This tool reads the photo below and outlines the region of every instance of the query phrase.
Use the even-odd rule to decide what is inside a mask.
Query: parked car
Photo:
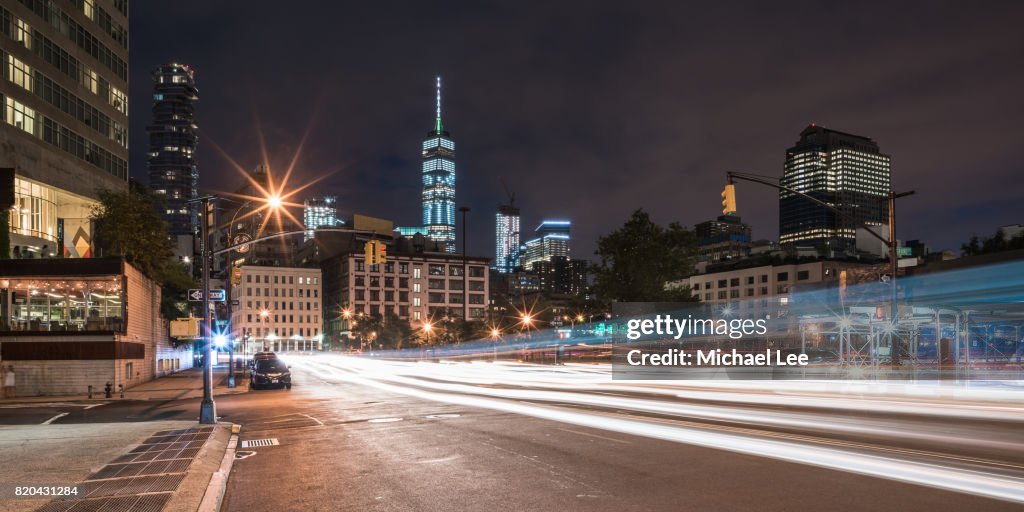
[[[276,353],[272,352],[257,352],[249,361],[249,367],[254,368],[256,363],[260,360],[271,359],[277,359]]]
[[[250,389],[256,389],[270,387],[284,387],[290,390],[292,386],[290,368],[281,360],[275,357],[256,360],[250,380]]]

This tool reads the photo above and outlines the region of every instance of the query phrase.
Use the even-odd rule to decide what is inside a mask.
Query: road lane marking
[[[324,423],[320,420],[308,414],[301,413],[298,415],[304,416],[314,421],[320,426],[324,426]]]
[[[368,423],[385,423],[402,421],[404,418],[393,417],[388,418],[378,418],[367,420]]]
[[[629,441],[621,440],[595,434],[579,431],[563,428],[558,428],[558,430],[575,434],[592,437],[609,441],[625,444],[633,444]]]
[[[48,425],[52,423],[56,420],[63,417],[68,415],[70,413],[64,412],[62,412],[50,418],[42,423],[40,424],[43,425]]]

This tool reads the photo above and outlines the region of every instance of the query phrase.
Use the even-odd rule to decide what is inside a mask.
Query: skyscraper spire
[[[439,133],[443,131],[443,127],[441,117],[441,78],[438,74],[436,77],[436,114],[435,131]]]

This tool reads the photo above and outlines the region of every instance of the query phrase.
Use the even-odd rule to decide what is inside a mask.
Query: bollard
[[[105,394],[105,398],[112,398],[112,384],[108,381],[105,385],[104,390]]]
[[[92,385],[88,385],[88,398],[91,399],[93,398],[93,387]]]
[[[121,399],[125,398],[125,389],[124,384],[119,384],[119,389],[120,397]]]

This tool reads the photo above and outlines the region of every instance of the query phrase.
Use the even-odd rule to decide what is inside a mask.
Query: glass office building
[[[196,124],[194,120],[195,104],[198,100],[194,70],[187,65],[172,63],[157,67],[153,72],[152,123],[147,129],[149,140],[149,151],[147,165],[151,190],[164,199],[163,217],[169,224],[169,234],[173,236],[192,236],[199,230],[199,203],[187,203],[198,197],[198,170],[195,154],[198,140]]]
[[[496,272],[503,273],[511,273],[519,266],[520,239],[520,209],[510,205],[499,205],[496,215],[496,247],[493,267]]]
[[[51,256],[92,257],[92,232],[89,219],[90,208],[97,203],[97,189],[127,190],[128,170],[128,15],[126,2],[11,2],[0,4],[0,63],[3,85],[0,89],[0,168],[4,168],[2,189],[14,188],[14,205],[1,205],[10,209],[10,243],[14,257],[35,258]]]
[[[441,78],[436,77],[436,115],[434,129],[429,132],[422,145],[422,178],[423,182],[422,203],[422,212],[423,226],[429,239],[443,243],[447,252],[455,252],[455,147],[448,131],[444,129],[441,117]]]
[[[855,248],[857,228],[861,225],[880,226],[888,223],[885,200],[890,191],[890,156],[881,153],[879,146],[872,139],[811,125],[800,134],[799,142],[787,150],[784,171],[780,184],[832,205],[844,215],[839,215],[798,195],[782,190],[779,197],[779,219],[780,243],[786,246],[811,246],[823,249],[844,250]]]

